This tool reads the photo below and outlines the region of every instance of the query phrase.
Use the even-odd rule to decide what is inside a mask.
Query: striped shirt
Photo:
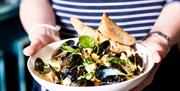
[[[114,21],[126,31],[130,34],[134,36],[138,40],[140,40],[149,32],[160,13],[165,4],[166,4],[167,0],[52,0],[52,6],[54,9],[56,13],[58,21],[59,21],[62,26],[62,30],[65,30],[64,34],[76,34],[72,25],[71,26],[70,17],[74,16],[78,18],[84,22],[87,25],[95,29],[99,26],[100,21],[102,17],[102,13],[107,11],[110,17],[113,21]],[[168,0],[171,1],[173,0]]]

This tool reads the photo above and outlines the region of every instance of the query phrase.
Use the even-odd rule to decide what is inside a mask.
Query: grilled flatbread
[[[99,41],[100,43],[106,40],[108,40],[108,38],[107,38],[101,34],[98,30],[95,30],[90,27],[86,25],[81,21],[77,18],[75,17],[71,17],[70,20],[73,26],[78,34],[79,35],[87,35],[92,37]]]
[[[96,34],[95,30],[90,27],[86,25],[81,21],[77,18],[75,17],[71,17],[70,20],[77,33],[80,35],[87,35],[93,37],[97,39],[98,35]]]
[[[106,13],[105,14],[104,12],[103,17],[101,21],[100,26],[98,28],[99,31],[106,37],[114,41],[118,42],[122,44],[128,45],[129,46],[135,44],[136,41],[134,37],[131,36],[120,27],[114,22],[110,19]]]

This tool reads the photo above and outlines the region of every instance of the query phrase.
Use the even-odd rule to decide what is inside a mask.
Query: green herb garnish
[[[92,48],[98,46],[98,44],[96,40],[92,37],[84,35],[82,36],[80,36],[79,40],[80,46],[84,47],[85,48]]]

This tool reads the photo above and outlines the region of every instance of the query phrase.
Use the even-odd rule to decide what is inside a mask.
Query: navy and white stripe
[[[74,33],[74,29],[69,20],[71,18],[70,17],[74,16],[78,18],[84,22],[87,25],[95,29],[99,26],[99,23],[102,17],[102,13],[107,11],[110,17],[113,21],[114,21],[126,31],[130,34],[136,37],[137,40],[141,40],[149,31],[158,17],[162,9],[166,3],[166,0],[52,0],[52,6],[54,9],[59,20],[63,26],[62,28],[71,34]]]

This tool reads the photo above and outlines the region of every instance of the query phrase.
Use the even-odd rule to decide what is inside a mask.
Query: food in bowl
[[[68,40],[55,50],[52,55],[50,60],[49,60],[48,64],[42,63],[44,62],[40,59],[42,58],[37,58],[35,62],[35,71],[39,72],[41,74],[47,74],[52,73],[55,75],[50,75],[46,77],[49,78],[57,78],[49,81],[51,81],[55,83],[64,85],[73,86],[93,86],[108,85],[112,84],[117,83],[131,79],[137,76],[144,71],[143,59],[134,51],[123,51],[119,53],[114,52],[110,51],[110,44],[109,40],[103,42],[99,44],[95,39],[89,36],[80,36],[79,38],[79,42],[77,43],[76,44],[74,40]]]
[[[103,18],[99,27],[96,31],[84,24],[76,18],[71,18],[71,21],[75,29],[80,36],[77,42],[73,40],[68,40],[63,43],[57,48],[54,51],[51,56],[51,57],[47,63],[44,63],[40,57],[36,58],[34,66],[35,73],[39,75],[40,77],[49,81],[55,83],[68,86],[96,86],[109,85],[122,82],[128,80],[132,79],[141,74],[145,69],[145,64],[143,60],[134,47],[135,43],[135,38],[131,36],[121,28],[117,25],[104,13]]]

